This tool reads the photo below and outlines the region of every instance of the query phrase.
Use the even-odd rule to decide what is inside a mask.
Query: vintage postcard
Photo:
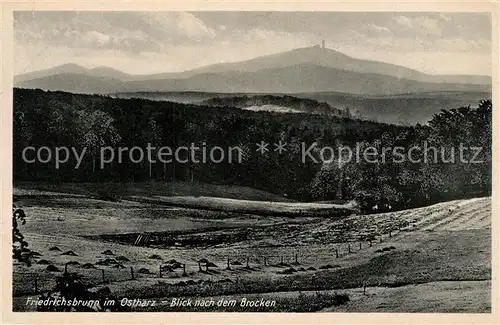
[[[401,3],[259,3],[239,2],[141,3],[109,2],[95,3],[11,2],[2,5],[3,26],[2,208],[13,217],[3,216],[3,281],[2,306],[4,323],[344,323],[498,323],[498,280],[494,212],[494,149],[493,110],[498,98],[498,4],[485,2]]]

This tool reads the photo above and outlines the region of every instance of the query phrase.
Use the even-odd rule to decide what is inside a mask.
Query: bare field
[[[201,196],[202,197],[186,196],[178,196],[168,197],[164,196],[148,197],[143,197],[133,196],[131,199],[154,204],[161,204],[214,211],[221,211],[239,213],[246,213],[268,215],[301,216],[315,214],[324,214],[329,216],[342,215],[348,215],[355,212],[356,207],[353,202],[343,205],[338,204],[322,203],[276,202],[268,201],[259,201]]]
[[[57,184],[46,182],[20,182],[15,184],[14,191],[14,195],[47,195],[56,196],[61,195],[84,196],[91,197],[98,196],[102,193],[110,193],[119,196],[150,195],[169,196],[202,196],[239,199],[261,201],[292,202],[292,200],[273,194],[263,191],[241,186],[217,185],[201,183],[179,182],[169,182],[115,183],[110,182],[92,183],[61,183]]]
[[[39,293],[51,289],[55,279],[69,261],[68,270],[82,275],[85,282],[92,285],[94,290],[107,285],[116,296],[132,298],[160,298],[197,296],[268,295],[279,298],[285,292],[339,290],[353,294],[355,288],[370,287],[369,292],[379,292],[377,288],[390,288],[376,296],[364,296],[345,305],[347,311],[370,309],[384,311],[398,310],[397,299],[406,299],[404,309],[423,289],[423,285],[440,281],[487,281],[491,279],[491,198],[483,198],[446,202],[423,208],[375,215],[357,216],[330,219],[322,217],[292,218],[189,209],[124,200],[113,202],[68,195],[58,191],[56,197],[41,196],[34,192],[18,192],[19,207],[24,207],[28,217],[26,225],[21,228],[32,250],[42,254],[31,267],[14,264],[14,282],[15,310],[24,310],[22,303],[26,297],[34,294],[35,282]],[[164,232],[175,245],[136,246],[112,239],[114,235],[139,233],[137,232]],[[475,307],[466,308],[447,300],[446,291],[450,289],[443,285],[428,291],[431,298],[437,301],[446,300],[449,310],[484,312],[488,307],[482,302]],[[181,269],[160,270],[160,266],[173,259],[186,265],[186,275]],[[439,311],[441,307],[429,303],[414,309],[431,312]],[[216,265],[207,270],[197,262],[204,257]],[[196,247],[185,245],[190,239],[206,244]],[[216,243],[207,240],[216,237],[226,239]],[[468,286],[464,289],[464,295],[474,291]],[[47,265],[53,265],[59,271],[47,270]],[[106,240],[99,239],[102,234],[112,235]],[[378,308],[386,299],[388,308]],[[76,255],[63,255],[68,251],[73,251]],[[413,288],[406,290],[395,290],[404,287]],[[59,251],[52,250],[56,245]]]

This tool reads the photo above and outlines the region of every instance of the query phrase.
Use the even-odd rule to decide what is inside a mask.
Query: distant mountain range
[[[342,92],[363,95],[378,96],[408,93],[461,91],[476,92],[491,92],[491,77],[478,75],[431,75],[400,66],[381,62],[356,59],[333,50],[316,46],[298,49],[239,62],[217,64],[178,73],[164,73],[148,75],[132,75],[107,67],[89,69],[73,64],[66,64],[49,69],[20,75],[14,78],[14,86],[22,88],[38,88],[46,90],[59,90],[77,93],[100,93],[105,94],[122,92],[169,92],[188,91],[234,93],[289,93],[312,92]]]

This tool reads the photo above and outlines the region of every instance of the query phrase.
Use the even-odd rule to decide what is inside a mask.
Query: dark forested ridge
[[[414,93],[386,96],[357,95],[348,93],[330,92],[284,94],[240,93],[217,93],[195,92],[136,92],[111,94],[112,97],[125,98],[141,98],[153,100],[169,101],[190,104],[200,104],[204,102],[210,105],[217,106],[227,105],[232,106],[245,104],[244,98],[265,98],[269,96],[276,99],[268,101],[272,104],[277,98],[292,97],[287,103],[277,100],[278,104],[296,105],[297,100],[310,99],[320,103],[324,103],[341,112],[340,116],[346,116],[350,115],[357,118],[391,124],[414,125],[418,123],[425,124],[432,118],[434,114],[439,113],[444,108],[448,109],[471,105],[475,108],[481,99],[491,98],[491,92],[442,92]],[[233,104],[225,98],[234,97],[237,101]],[[306,107],[315,107],[316,103],[305,104]]]
[[[324,114],[345,117],[351,117],[349,110],[343,110],[333,107],[325,102],[320,102],[316,100],[306,98],[302,98],[286,95],[279,96],[266,94],[267,95],[255,95],[249,96],[245,95],[241,96],[216,97],[204,100],[200,103],[202,105],[220,107],[226,106],[240,108],[245,108],[253,106],[274,105],[292,109],[306,113]]]
[[[95,181],[114,181],[119,182],[180,180],[210,183],[244,185],[301,200],[347,200],[359,197],[387,200],[394,207],[411,207],[441,200],[489,195],[491,188],[491,100],[480,101],[478,109],[445,107],[427,125],[399,126],[321,114],[287,114],[248,111],[229,107],[209,107],[143,99],[119,99],[97,95],[86,95],[15,88],[14,93],[14,180]],[[301,162],[301,153],[290,149],[281,155],[273,151],[273,144],[281,141],[288,144],[317,143],[318,148],[343,146],[378,149],[400,146],[408,149],[414,146],[421,146],[424,141],[433,146],[448,150],[461,146],[484,148],[478,158],[482,163],[470,164],[458,162],[446,163],[396,162],[390,159],[384,162],[351,161],[339,167],[337,163],[325,163],[308,160]],[[107,164],[103,169],[99,168],[99,147],[146,147],[148,143],[155,147],[168,146],[173,148],[194,143],[201,145],[204,141],[207,147],[219,146],[224,148],[237,146],[243,150],[243,163],[149,163],[145,160],[137,164],[127,160]],[[21,154],[26,146],[55,148],[65,146],[80,149],[86,146],[87,152],[79,168],[75,169],[75,164],[63,164],[57,170],[53,163],[24,163]],[[261,141],[270,142],[270,151],[264,154],[257,152],[255,145]],[[413,158],[423,157],[423,152],[415,152]]]

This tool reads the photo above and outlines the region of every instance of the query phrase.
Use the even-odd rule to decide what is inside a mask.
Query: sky
[[[333,49],[356,58],[380,61],[401,65],[431,74],[474,74],[491,75],[492,70],[491,17],[487,13],[363,12],[132,12],[79,12],[75,11],[57,12],[24,12],[14,12],[14,67],[16,75],[68,63],[74,63],[87,67],[107,66],[132,74],[144,74],[183,71],[215,63],[240,61],[260,56],[318,44],[325,40],[327,48]]]

